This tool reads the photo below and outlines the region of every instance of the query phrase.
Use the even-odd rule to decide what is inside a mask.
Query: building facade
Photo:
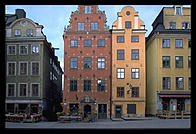
[[[159,14],[155,20],[152,25],[153,29],[146,41],[147,45],[146,50],[147,48],[147,114],[152,115],[156,115],[159,110],[181,111],[190,112],[191,86],[191,8],[186,8],[180,5],[177,5],[172,7],[164,7]]]
[[[79,5],[77,10],[71,13],[70,23],[65,30],[63,35],[64,43],[64,93],[63,97],[64,109],[65,113],[73,115],[80,113],[83,113],[85,118],[89,114],[97,113],[99,118],[109,118],[110,112],[110,103],[111,71],[111,34],[108,29],[106,25],[106,19],[105,12],[99,10],[97,5]]]
[[[144,22],[139,18],[138,14],[133,7],[124,7],[121,11],[117,13],[117,20],[113,23],[112,28],[112,101],[111,99],[112,107],[112,117],[118,118],[123,117],[130,117],[145,116],[146,96],[146,75],[145,66],[146,62],[145,57],[146,53],[145,52],[145,34],[146,32]]]
[[[62,70],[60,66],[60,63],[55,55],[54,50],[52,47],[51,43],[47,42],[46,37],[42,32],[43,26],[36,23],[26,17],[26,12],[22,9],[16,9],[16,14],[6,14],[5,18],[6,22],[5,58],[6,64],[6,94],[5,109],[6,113],[25,113],[29,114],[38,113],[42,114],[49,118],[49,113],[53,113],[53,115],[58,111],[62,111],[60,104],[62,97],[61,91],[62,89]],[[54,100],[55,96],[54,94],[58,95],[58,99]],[[53,93],[51,96],[51,91],[49,91],[53,89]],[[56,100],[56,104],[52,103]]]

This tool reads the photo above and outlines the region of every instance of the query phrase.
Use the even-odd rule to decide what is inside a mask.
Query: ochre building
[[[112,118],[129,117],[141,117],[145,116],[146,96],[146,78],[145,63],[146,65],[145,56],[145,34],[146,32],[144,23],[139,17],[138,12],[135,11],[133,7],[124,7],[121,11],[117,13],[117,20],[113,23],[112,28],[112,101],[111,99],[112,107]]]
[[[186,112],[190,112],[191,108],[191,101],[190,103],[191,95],[191,9],[180,5],[176,5],[172,7],[164,7],[158,15],[152,25],[153,29],[147,39],[147,114],[152,115],[157,115],[160,111],[164,110],[175,111],[179,112],[182,111]]]

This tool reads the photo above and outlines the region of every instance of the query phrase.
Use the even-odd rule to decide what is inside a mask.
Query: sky
[[[15,9],[24,9],[26,13],[26,18],[28,18],[37,23],[44,26],[43,31],[44,35],[46,35],[47,39],[47,41],[52,43],[52,47],[57,48],[60,50],[56,50],[55,54],[58,56],[58,60],[60,61],[62,69],[64,70],[64,44],[62,34],[63,36],[64,27],[68,25],[69,25],[70,16],[72,11],[76,11],[78,7],[78,5],[6,5],[5,8],[5,13],[8,14],[15,14]],[[163,7],[173,7],[173,5],[98,5],[99,10],[104,11],[105,11],[107,20],[107,24],[111,30],[112,26],[112,23],[117,20],[117,12],[121,11],[123,7],[127,6],[131,6],[139,13],[139,17],[144,23],[147,30],[146,35],[145,34],[146,38],[152,30],[152,26],[151,26],[153,22]],[[186,5],[184,6],[188,6],[190,5]]]

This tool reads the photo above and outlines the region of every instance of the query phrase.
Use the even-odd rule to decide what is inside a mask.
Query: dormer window
[[[91,6],[85,6],[84,14],[85,13],[86,14],[90,14],[91,12]]]
[[[14,35],[17,36],[21,36],[21,30],[19,29],[15,29],[14,31]]]
[[[27,29],[26,31],[26,35],[29,36],[33,36],[33,29]]]
[[[182,15],[182,7],[175,7],[175,15]]]
[[[176,22],[170,22],[170,29],[176,29]]]

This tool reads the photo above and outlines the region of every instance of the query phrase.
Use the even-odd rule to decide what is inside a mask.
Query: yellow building
[[[145,34],[146,32],[144,22],[140,20],[139,15],[138,17],[138,12],[135,11],[133,7],[124,7],[121,11],[117,13],[118,16],[116,21],[112,24],[112,103],[112,118],[139,116],[145,116],[146,94],[146,82],[145,61]]]
[[[155,20],[152,25],[153,29],[148,37],[146,42],[147,64],[147,106],[146,113],[150,115],[156,115],[158,111],[162,110],[166,110],[175,111],[173,110],[190,112],[191,84],[191,22],[191,8],[185,7],[177,5],[172,7],[164,7],[159,14]]]

